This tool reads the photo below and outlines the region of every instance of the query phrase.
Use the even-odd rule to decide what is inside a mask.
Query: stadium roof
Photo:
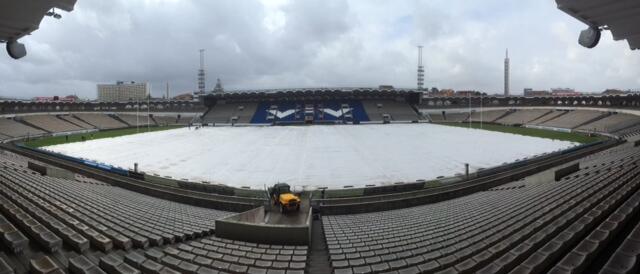
[[[295,89],[274,89],[252,90],[244,90],[226,91],[222,93],[209,93],[204,96],[222,99],[241,99],[276,98],[299,98],[325,96],[337,97],[366,96],[390,96],[405,95],[418,92],[414,89],[405,89],[391,88],[387,89],[375,88],[301,88]]]
[[[35,0],[21,0],[19,1],[0,1],[0,41],[7,41],[16,40],[38,29],[40,23],[48,11],[55,7],[67,11],[72,11],[77,0],[53,0],[49,1]]]
[[[621,40],[626,39],[629,44],[631,49],[639,49],[640,47],[640,9],[640,1],[634,0],[556,0],[559,9],[585,23],[590,27],[597,28],[609,29],[613,36],[614,40]]]
[[[271,94],[280,93],[289,93],[294,92],[294,93],[317,92],[343,92],[347,93],[352,92],[380,92],[384,91],[407,92],[415,92],[415,89],[397,88],[390,88],[368,87],[331,87],[333,88],[325,87],[320,87],[318,88],[286,88],[264,89],[258,89],[236,90],[227,90],[223,93],[231,94],[236,93],[241,94],[252,93],[256,94],[257,93]]]

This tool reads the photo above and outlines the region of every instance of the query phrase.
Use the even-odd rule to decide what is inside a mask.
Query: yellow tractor
[[[271,200],[273,204],[279,206],[281,213],[285,213],[291,211],[299,211],[301,202],[300,198],[296,195],[292,193],[288,184],[284,183],[277,183],[272,187],[268,187],[268,193]]]

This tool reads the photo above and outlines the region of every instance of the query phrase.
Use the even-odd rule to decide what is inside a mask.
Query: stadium
[[[6,270],[11,265],[15,272],[48,273],[67,270],[73,273],[154,273],[159,272],[212,273],[217,271],[254,273],[277,272],[383,272],[387,271],[432,272],[443,271],[495,273],[513,271],[536,272],[618,268],[617,258],[625,258],[638,230],[637,205],[640,199],[636,164],[640,121],[637,109],[640,96],[592,96],[565,98],[490,97],[428,98],[411,90],[354,88],[246,91],[207,95],[199,102],[165,102],[148,105],[148,114],[126,103],[99,104],[2,102],[2,188],[3,241],[8,249],[2,257]],[[488,163],[487,167],[465,171],[460,161],[458,172],[412,180],[372,183],[355,175],[342,184],[298,189],[303,200],[301,211],[278,217],[261,188],[274,183],[256,167],[262,179],[252,188],[228,182],[197,181],[145,172],[144,156],[124,155],[140,162],[140,168],[116,166],[86,157],[69,156],[38,145],[60,142],[62,146],[85,145],[86,154],[101,149],[91,143],[107,140],[109,145],[121,138],[149,136],[183,130],[188,135],[209,131],[258,130],[323,129],[387,128],[392,132],[417,129],[432,131],[454,129],[468,135],[476,131],[491,132],[491,126],[579,136],[587,140],[565,139],[551,150],[538,150],[528,157]],[[99,133],[117,132],[125,128],[149,133],[99,139]],[[492,150],[507,142],[494,134],[505,134],[531,143],[546,139],[500,132],[487,136],[501,140]],[[319,166],[331,177],[340,180],[336,166]],[[65,136],[86,136],[85,141],[66,143]],[[375,143],[387,146],[396,141],[392,135]],[[240,136],[234,135],[219,145],[229,146]],[[350,143],[347,147],[365,145],[364,134],[358,144]],[[237,176],[252,172],[251,168],[238,170]],[[612,254],[610,260],[599,259],[603,254]],[[235,154],[221,154],[222,158],[233,158]],[[197,142],[196,147],[204,150],[207,146]],[[347,140],[330,138],[330,143]]]
[[[464,96],[447,96],[424,91],[422,63],[418,69],[419,88],[395,88],[386,84],[377,87],[291,88],[223,91],[214,89],[197,95],[193,100],[153,99],[130,101],[42,101],[37,100],[0,99],[0,273],[638,273],[640,271],[640,94],[549,94],[540,96],[509,95],[508,57],[505,59],[505,95],[465,92]],[[612,4],[606,0],[577,4],[577,1],[557,0],[558,8],[588,25],[578,42],[588,48],[596,47],[602,30],[610,30],[616,39],[627,39],[632,49],[638,49],[637,17],[627,11],[639,6],[628,1]],[[0,41],[6,42],[10,58],[19,59],[26,56],[25,45],[17,41],[37,28],[42,16],[61,17],[54,9],[73,10],[76,0],[51,1],[51,3],[0,3],[0,19],[6,19],[18,5],[20,15],[13,20],[0,20]],[[596,2],[606,2],[616,8],[602,9]],[[605,14],[616,13],[616,21]],[[36,20],[30,23],[16,18]]]

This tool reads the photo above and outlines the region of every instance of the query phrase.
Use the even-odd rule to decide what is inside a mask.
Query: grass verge
[[[561,132],[541,129],[520,127],[482,123],[482,127],[480,123],[437,123],[443,125],[479,129],[507,133],[522,135],[527,136],[544,138],[558,140],[575,142],[584,144],[604,140],[606,137],[596,136],[589,136],[581,133],[569,132]]]
[[[184,127],[182,126],[155,126],[150,128],[144,127],[140,127],[139,130],[135,128],[131,128],[108,130],[64,136],[48,137],[30,140],[24,143],[30,147],[42,147],[46,146],[78,142],[85,140],[92,140],[106,138],[118,137],[122,136],[148,132],[160,131],[174,129]]]

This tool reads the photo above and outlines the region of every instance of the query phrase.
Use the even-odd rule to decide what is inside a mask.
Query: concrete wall
[[[28,168],[41,174],[41,175],[45,175],[51,177],[71,180],[75,180],[75,173],[72,172],[67,170],[54,167],[50,166],[43,165],[32,162],[29,161],[27,167],[28,165]]]
[[[264,224],[264,207],[257,208],[222,219],[216,220],[215,231],[216,236],[229,239],[258,243],[284,245],[309,245],[311,234],[311,207],[309,210],[307,220],[304,225],[286,225]]]
[[[161,185],[174,187],[178,187],[178,184],[176,180],[169,178],[168,178],[157,176],[146,174],[144,174],[144,180],[148,182]]]
[[[580,170],[580,165],[579,163],[575,163],[575,164],[562,168],[558,169],[555,173],[555,181],[559,181],[562,178]]]

